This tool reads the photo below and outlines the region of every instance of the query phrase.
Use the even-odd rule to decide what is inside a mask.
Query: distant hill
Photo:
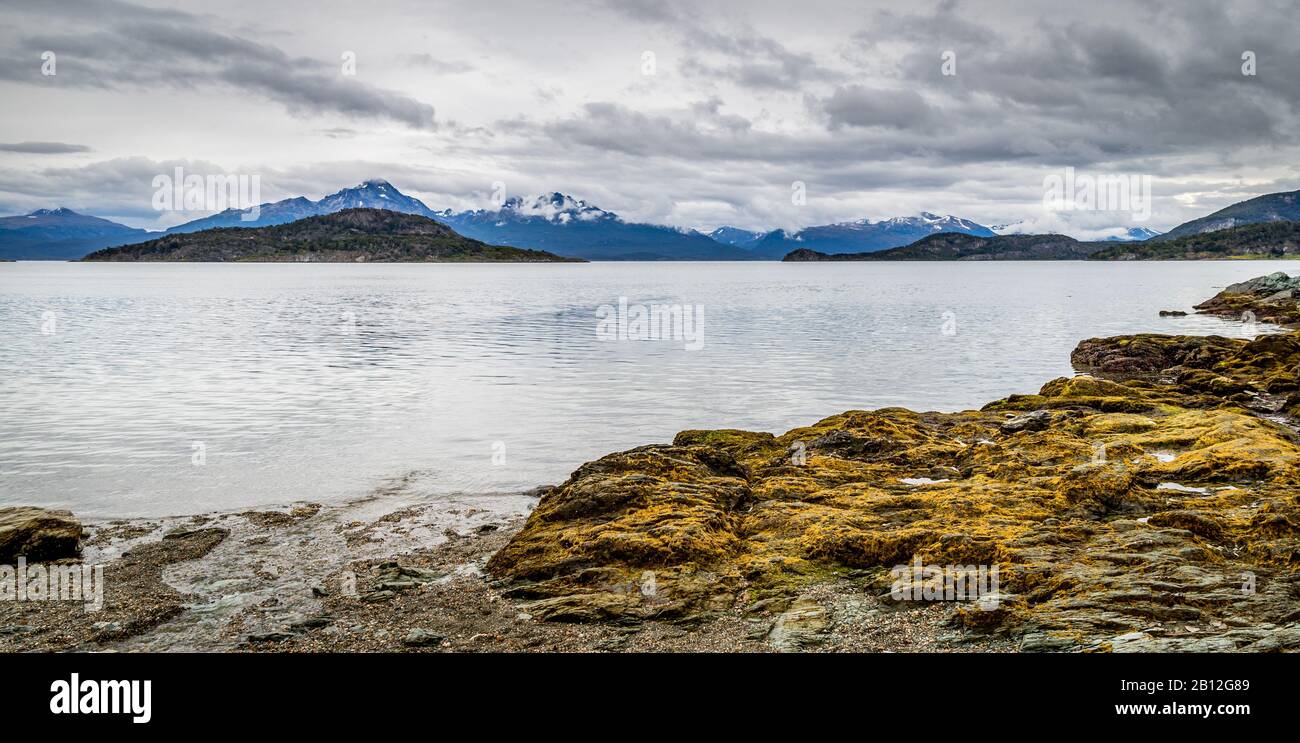
[[[1104,260],[1195,260],[1237,258],[1275,259],[1300,257],[1300,222],[1274,221],[1246,225],[1204,233],[1193,234],[1170,240],[1152,240],[1136,243],[1121,243],[1108,246],[1094,254],[1093,258]]]
[[[986,237],[954,233],[941,233],[924,238],[904,247],[872,252],[847,254],[829,254],[803,249],[791,252],[782,259],[787,262],[827,261],[870,261],[941,260],[973,261],[978,260],[1079,260],[1087,258],[1107,244],[1082,242],[1063,235],[1005,235]]]
[[[848,254],[874,252],[909,245],[927,236],[948,233],[993,237],[995,233],[987,227],[961,218],[925,212],[915,217],[897,217],[878,221],[864,220],[809,227],[794,233],[778,230],[772,231],[747,247],[758,259],[777,259],[793,251],[805,250],[827,254]]]
[[[489,245],[460,235],[445,225],[426,217],[376,209],[354,208],[284,224],[257,228],[216,228],[190,233],[179,233],[135,245],[104,249],[86,256],[86,261],[267,262],[552,262],[569,260],[547,252]]]
[[[0,218],[0,259],[13,260],[74,260],[103,247],[147,240],[151,237],[151,233],[97,217],[80,214],[65,208],[37,210],[25,215]]]
[[[1300,221],[1300,191],[1269,194],[1234,204],[1211,214],[1182,224],[1151,240],[1164,241],[1187,236],[1233,228],[1248,224],[1288,221]]]

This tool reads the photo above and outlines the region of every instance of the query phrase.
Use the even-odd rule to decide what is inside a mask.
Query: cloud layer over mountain
[[[1164,0],[1140,4],[1111,0],[1082,4],[996,0],[859,3],[833,1],[708,3],[593,0],[564,4],[402,1],[375,5],[323,2],[138,3],[77,1],[38,4],[0,0],[0,92],[7,102],[1,122],[0,213],[63,205],[155,230],[201,215],[156,213],[150,208],[151,179],[181,164],[189,171],[260,174],[264,200],[324,195],[343,183],[385,177],[435,208],[485,208],[493,197],[562,191],[637,220],[710,230],[722,224],[758,230],[932,212],[1102,239],[1135,226],[1163,229],[1251,196],[1300,185],[1300,79],[1293,4],[1285,0]],[[1042,206],[1043,178],[1067,166],[1086,174],[1150,174],[1154,191],[1152,218],[1140,225],[1124,212],[1050,212]],[[43,53],[56,54],[57,74],[42,75]],[[1252,52],[1257,75],[1242,75],[1244,53]],[[807,200],[791,199],[794,183],[803,184]]]

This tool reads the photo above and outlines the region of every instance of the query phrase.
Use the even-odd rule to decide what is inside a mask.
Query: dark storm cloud
[[[51,85],[113,89],[131,86],[166,86],[186,89],[206,85],[228,86],[277,101],[297,115],[335,113],[358,117],[392,120],[420,130],[433,127],[434,107],[402,94],[376,87],[343,73],[342,60],[325,62],[289,56],[274,46],[210,30],[182,15],[173,22],[142,21],[114,22],[115,14],[101,12],[109,28],[79,33],[40,33],[23,36],[15,44],[16,52],[0,63],[0,79]],[[56,53],[57,74],[49,78],[41,74],[41,56],[46,50]]]
[[[89,152],[91,148],[83,145],[54,142],[40,142],[28,141],[13,143],[0,143],[0,151],[7,152],[33,154],[64,154]]]

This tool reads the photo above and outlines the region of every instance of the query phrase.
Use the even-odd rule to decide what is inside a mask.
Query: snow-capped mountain
[[[868,219],[809,227],[794,233],[779,229],[768,233],[748,246],[755,258],[778,259],[795,249],[804,248],[827,254],[869,252],[907,245],[929,235],[946,232],[954,232],[989,237],[995,234],[989,228],[969,220],[952,216],[924,212],[914,217],[897,217],[876,221]]]
[[[153,234],[108,220],[78,213],[66,208],[36,210],[27,214],[0,218],[0,258],[11,260],[74,260],[103,247],[141,242],[152,238]]]
[[[346,188],[315,201],[302,197],[297,197],[260,205],[256,218],[244,219],[251,213],[251,209],[228,209],[217,214],[185,223],[168,229],[169,233],[186,233],[218,227],[257,227],[288,223],[312,216],[328,214],[350,208],[377,208],[432,217],[434,213],[419,200],[405,195],[384,180],[372,179],[350,188]]]
[[[728,260],[752,258],[750,254],[694,231],[683,231],[667,226],[624,222],[617,214],[564,194],[555,192],[536,196],[510,198],[498,209],[484,209],[462,212],[442,211],[432,215],[462,234],[488,243],[545,250],[568,257],[578,257],[590,260]]]
[[[710,232],[706,235],[719,243],[741,247],[750,246],[767,233],[746,230],[728,226],[722,226]]]
[[[256,219],[243,220],[248,210],[229,210],[172,228],[169,232],[189,232],[216,227],[256,227],[287,223],[307,217],[332,213],[349,208],[376,208],[431,217],[446,224],[465,236],[491,244],[546,250],[563,256],[599,260],[658,260],[743,259],[752,257],[746,253],[720,244],[701,234],[658,225],[626,223],[616,214],[570,196],[556,192],[534,196],[509,198],[500,208],[455,212],[449,209],[435,212],[418,199],[406,195],[384,180],[373,179],[314,201],[299,197],[262,205]]]
[[[352,208],[368,208],[385,209],[398,212],[431,216],[431,210],[420,200],[403,194],[386,181],[379,179],[371,179],[351,188],[343,189],[316,202],[316,207],[323,213],[330,213]]]
[[[1121,235],[1113,236],[1105,238],[1105,242],[1125,242],[1142,241],[1163,234],[1159,232],[1145,227],[1133,227],[1128,229]]]

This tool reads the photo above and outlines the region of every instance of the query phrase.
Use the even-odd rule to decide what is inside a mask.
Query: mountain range
[[[426,217],[444,223],[463,236],[483,243],[549,251],[561,256],[595,260],[776,260],[796,250],[824,254],[865,254],[907,246],[934,235],[955,234],[990,239],[1015,225],[992,229],[966,219],[923,212],[919,216],[856,221],[814,226],[793,232],[779,229],[765,232],[722,226],[709,233],[660,225],[624,221],[619,215],[562,193],[507,199],[496,209],[434,211],[418,199],[405,195],[385,180],[373,179],[315,200],[299,197],[262,204],[255,211],[231,209],[176,226],[162,233],[144,231],[66,209],[38,210],[26,215],[0,218],[0,259],[75,259],[100,248],[144,242],[165,235],[190,233],[216,228],[246,229],[279,225],[354,208],[381,209]],[[1115,242],[1155,242],[1253,223],[1300,220],[1300,191],[1260,196],[1179,226],[1162,236],[1140,226],[1108,240]],[[1009,246],[1014,254],[1022,248],[1010,243],[971,243],[963,243],[959,251],[971,250],[970,259],[995,245]],[[928,243],[912,253],[890,253],[897,258],[938,248]]]
[[[488,245],[461,235],[443,223],[423,216],[380,209],[350,207],[329,214],[313,216],[283,224],[248,228],[219,227],[191,232],[178,232],[147,242],[99,250],[83,258],[88,261],[287,262],[564,262],[573,260],[542,251]]]
[[[739,241],[731,243],[745,249],[755,258],[767,260],[778,259],[794,250],[804,249],[832,254],[870,252],[908,245],[924,237],[939,233],[958,233],[989,237],[995,234],[987,227],[961,218],[924,212],[916,217],[898,217],[877,221],[867,219],[805,228],[793,233],[782,230],[774,230],[749,241]],[[710,234],[721,233],[731,240],[737,240],[741,231],[730,228],[721,228]]]
[[[793,251],[782,259],[788,262],[850,261],[954,260],[1200,260],[1225,259],[1280,259],[1300,257],[1300,221],[1269,221],[1245,224],[1211,232],[1191,234],[1169,240],[1121,241],[1109,240],[1086,242],[1062,235],[1006,234],[989,238],[955,233],[936,234],[902,247],[868,253],[830,254],[804,249]]]
[[[78,258],[95,249],[149,239],[151,232],[132,228],[101,218],[80,214],[68,209],[40,209],[25,215],[0,218],[0,260],[65,260]]]
[[[525,198],[515,197],[505,200],[499,208],[461,211],[431,209],[418,199],[405,195],[385,180],[373,179],[315,201],[300,197],[262,204],[256,209],[230,209],[167,229],[163,235],[191,233],[216,228],[255,228],[279,225],[352,208],[382,209],[427,217],[445,223],[463,236],[490,244],[545,250],[564,256],[593,260],[776,260],[798,246],[838,252],[875,250],[908,244],[919,237],[948,230],[992,235],[987,228],[964,219],[929,214],[878,221],[864,220],[808,228],[792,234],[782,230],[758,232],[723,226],[709,234],[659,225],[625,221],[617,214],[559,192]],[[57,234],[57,224],[47,224],[46,231],[14,240],[0,232],[0,257],[30,259],[76,259],[98,248],[138,243],[157,238],[161,233],[143,231],[63,209],[48,213],[66,215],[68,234]],[[106,230],[105,234],[84,235],[80,224],[91,219]],[[0,223],[20,223],[45,211],[2,219]]]
[[[658,225],[626,222],[616,214],[561,193],[551,193],[525,199],[514,197],[506,200],[500,208],[455,212],[448,210],[432,213],[432,217],[448,224],[462,234],[494,244],[536,248],[590,260],[747,260],[755,257],[739,247],[721,243],[702,233]]]

